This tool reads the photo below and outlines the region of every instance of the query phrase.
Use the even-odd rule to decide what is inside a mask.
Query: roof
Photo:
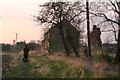
[[[67,27],[66,25],[70,26],[68,27],[73,27],[73,30],[74,28],[77,32],[78,30],[66,19],[64,19],[61,21],[62,25],[62,26]],[[49,33],[49,31],[56,27],[55,25],[51,27],[45,34]],[[59,23],[58,22],[58,24],[59,24]]]

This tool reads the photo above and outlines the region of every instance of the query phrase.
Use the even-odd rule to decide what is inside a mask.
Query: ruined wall
[[[65,51],[63,43],[62,36],[60,35],[60,31],[58,27],[56,26],[52,26],[50,29],[44,36],[45,39],[44,40],[42,43],[42,45],[41,52],[44,53],[55,53],[59,52],[64,53]],[[73,48],[70,41],[73,41],[74,46],[78,51],[79,45],[79,31],[72,26],[68,21],[64,20],[63,19],[62,24],[64,37],[67,44],[67,46],[72,54],[73,50]]]
[[[67,43],[68,49],[69,47],[71,54],[73,51],[73,46],[71,45],[72,43],[71,42],[72,40],[73,44],[77,51],[78,51],[79,47],[79,38],[80,32],[72,25],[71,24],[71,23],[64,19],[62,22],[62,24],[64,27],[63,31],[64,31],[65,38]]]
[[[57,26],[55,27],[54,28],[50,30],[50,39],[49,40],[50,46],[49,50],[50,48],[50,53],[63,52],[65,52],[63,43],[62,38],[60,34],[60,32]]]
[[[43,39],[42,44],[40,50],[40,54],[49,54],[49,49],[48,51],[49,47],[49,43],[50,33],[46,33],[44,36],[44,41]]]
[[[94,30],[90,33],[91,45],[93,48],[101,47],[102,42],[100,37],[101,33],[100,28],[97,28],[94,24],[93,29]]]

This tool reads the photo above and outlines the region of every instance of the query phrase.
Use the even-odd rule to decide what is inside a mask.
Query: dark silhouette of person
[[[24,53],[24,57],[23,60],[24,62],[28,62],[29,49],[27,43],[24,49],[23,48]]]

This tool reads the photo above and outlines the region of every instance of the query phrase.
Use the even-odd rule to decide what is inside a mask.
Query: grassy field
[[[6,71],[4,71],[3,76],[3,78],[94,78],[95,75],[96,74],[88,69],[79,67],[80,66],[76,67],[72,67],[70,63],[69,65],[66,61],[60,60],[56,60],[48,58],[50,57],[44,56],[36,56],[32,54],[30,54],[29,57],[30,61],[26,63],[25,64],[22,60],[22,55],[20,55],[18,59],[13,63],[10,63],[8,66]],[[109,77],[114,78],[118,77],[115,75],[105,74],[104,77]]]

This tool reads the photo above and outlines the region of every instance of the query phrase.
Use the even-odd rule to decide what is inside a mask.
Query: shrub
[[[111,54],[116,52],[116,47],[110,47],[112,46],[108,47],[103,47],[103,51],[106,53],[111,53]]]
[[[109,63],[111,63],[113,60],[115,58],[106,53],[105,53],[103,54],[102,54],[96,57],[97,60],[100,61],[105,61]]]

